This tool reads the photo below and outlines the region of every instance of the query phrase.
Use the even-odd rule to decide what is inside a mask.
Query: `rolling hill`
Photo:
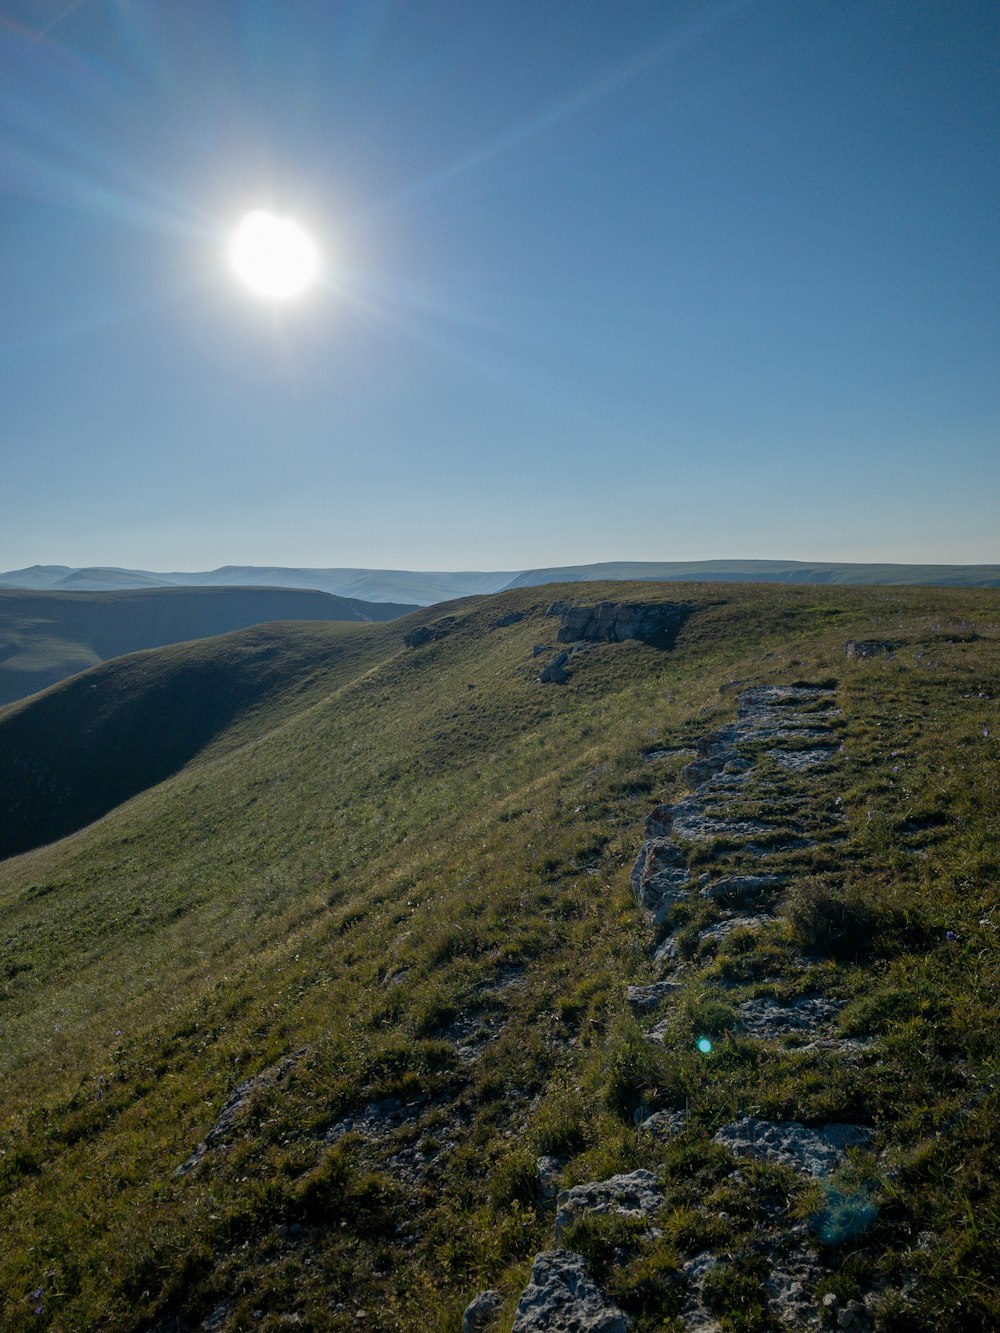
[[[0,824],[35,846],[0,862],[0,1089],[2,1093],[0,1323],[5,1328],[135,1330],[453,1330],[475,1297],[481,1329],[587,1326],[636,1330],[990,1330],[1000,1325],[997,1290],[997,859],[1000,601],[994,591],[686,584],[683,591],[635,583],[528,589],[468,599],[380,624],[270,625],[112,661],[0,712]]]
[[[269,621],[302,620],[365,622],[387,620],[414,608],[384,602],[376,605],[313,591],[272,588],[163,588],[108,592],[0,590],[0,704],[15,701],[100,662],[132,652],[220,634]]]

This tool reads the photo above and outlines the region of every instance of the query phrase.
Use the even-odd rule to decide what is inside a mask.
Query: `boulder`
[[[569,678],[564,668],[569,656],[569,652],[561,652],[551,659],[543,668],[538,678],[541,683],[564,683]]]
[[[530,1281],[519,1301],[511,1333],[600,1333],[628,1333],[632,1322],[592,1280],[581,1255],[558,1249],[541,1253],[534,1260]]]

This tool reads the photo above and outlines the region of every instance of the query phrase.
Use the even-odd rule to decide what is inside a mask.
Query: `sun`
[[[320,265],[319,252],[315,243],[306,231],[292,219],[257,209],[246,214],[235,229],[229,248],[229,257],[236,274],[256,296],[269,301],[287,301],[303,295],[318,277]]]

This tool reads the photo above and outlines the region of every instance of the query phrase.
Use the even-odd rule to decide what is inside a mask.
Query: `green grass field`
[[[609,1225],[578,1228],[572,1242],[639,1331],[683,1328],[683,1264],[706,1247],[728,1255],[710,1294],[723,1331],[770,1329],[753,1242],[763,1215],[805,1219],[817,1210],[816,1187],[765,1165],[739,1173],[712,1134],[736,1114],[859,1122],[876,1130],[878,1149],[841,1183],[872,1201],[866,1227],[823,1251],[831,1294],[878,1293],[878,1330],[997,1329],[997,880],[1000,873],[1000,594],[991,590],[684,585],[683,600],[698,606],[669,652],[632,642],[594,645],[570,658],[565,685],[540,685],[534,645],[556,643],[551,600],[673,600],[670,587],[595,584],[524,590],[449,604],[381,625],[275,625],[117,660],[0,712],[0,811],[32,841],[76,831],[0,863],[0,1089],[2,1093],[0,1326],[14,1330],[453,1330],[477,1290],[499,1288],[507,1329],[535,1252],[552,1246],[552,1214],[538,1203],[535,1159],[556,1154],[564,1186],[644,1166],[658,1173],[666,1203],[652,1240]],[[843,757],[811,780],[799,817],[814,846],[776,858],[789,879],[778,922],[764,942],[737,932],[677,993],[671,1041],[651,1046],[625,1004],[625,986],[650,980],[649,938],[628,882],[648,810],[685,794],[682,748],[733,719],[734,683],[835,682]],[[843,1007],[839,1032],[876,1041],[863,1064],[757,1046],[734,1031],[731,1014],[745,998],[801,991],[797,950]],[[635,1132],[637,1109],[686,1110],[685,1132],[661,1144]],[[403,633],[447,614],[456,618],[445,637],[406,650]],[[846,639],[892,639],[891,655],[849,660]],[[838,841],[821,834],[833,808],[846,816]],[[680,914],[696,940],[701,907]],[[714,1038],[709,1060],[694,1045],[704,1031]]]

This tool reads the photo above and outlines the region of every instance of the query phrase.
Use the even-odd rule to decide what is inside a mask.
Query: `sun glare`
[[[245,285],[258,297],[271,301],[286,301],[302,295],[313,283],[319,274],[319,253],[313,240],[300,225],[293,220],[262,210],[254,210],[244,216],[234,233],[229,252],[234,270]]]

